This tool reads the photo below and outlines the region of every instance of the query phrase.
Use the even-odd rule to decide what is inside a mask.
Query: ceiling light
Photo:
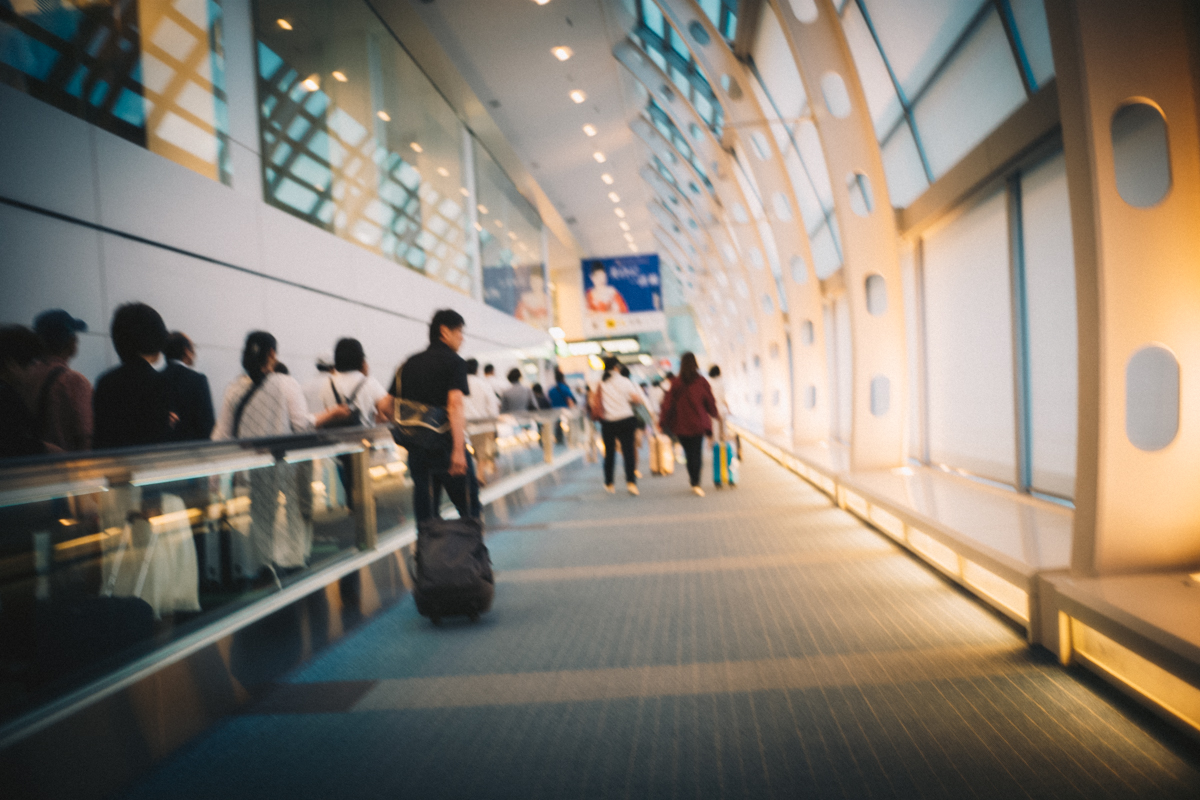
[[[625,233],[623,238],[629,243],[633,243],[634,239],[630,233]]]
[[[585,124],[582,129],[588,137],[593,137],[597,135],[597,130],[593,125],[589,124]]]
[[[620,196],[615,192],[608,193],[608,198],[614,203],[620,202]]]
[[[480,213],[485,215],[489,213],[487,207],[481,204],[477,205],[477,209]]]
[[[293,25],[287,20],[283,18],[277,19],[277,24],[281,29],[289,31],[293,30]]]
[[[414,151],[418,153],[423,153],[423,147],[419,143],[415,142],[410,142],[410,148]]]
[[[516,236],[515,232],[509,231],[508,234],[509,238],[515,241],[517,238],[517,234]]]
[[[626,215],[623,209],[619,207],[614,209],[615,215],[619,218],[624,219]]]
[[[481,224],[477,222],[474,225],[474,226],[476,230],[481,232],[483,229]]]
[[[581,90],[572,90],[569,94],[570,98],[577,104],[580,104],[586,101],[586,94]]]
[[[629,247],[630,251],[635,253],[638,251],[638,247],[633,243],[629,243]]]
[[[465,197],[469,197],[469,191],[467,188],[463,187],[461,188],[460,189],[460,194]]]
[[[494,222],[497,227],[503,228],[504,225],[502,221],[498,219],[494,220]]]
[[[606,160],[606,156],[602,152],[598,151],[593,154],[593,158],[599,163],[604,163]]]
[[[317,91],[320,87],[318,77],[314,74],[305,79],[302,84],[305,89],[311,92]]]
[[[549,2],[551,1],[549,0],[534,0],[535,3],[540,6],[545,5]]]
[[[347,76],[341,71],[335,70],[330,74],[339,82],[347,82],[348,80]]]
[[[436,172],[443,177],[449,177],[449,171],[444,167],[438,167]]]
[[[612,174],[605,173],[600,176],[602,181],[606,184],[612,185],[614,181]]]
[[[629,223],[623,220],[618,223],[619,228],[625,231],[629,231],[630,229]]]
[[[390,115],[384,110],[377,111],[377,117],[382,120],[386,122],[391,121]]]
[[[552,49],[552,54],[560,61],[565,61],[571,58],[573,54],[571,48],[564,46],[559,46]]]

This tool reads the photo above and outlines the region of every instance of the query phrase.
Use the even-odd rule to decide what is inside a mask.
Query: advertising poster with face
[[[484,299],[487,304],[536,327],[545,329],[549,325],[550,315],[545,283],[541,264],[516,264],[509,266],[483,267]]]
[[[585,303],[585,335],[592,336],[664,330],[666,321],[663,311],[659,259],[657,253],[622,257],[583,259]]]

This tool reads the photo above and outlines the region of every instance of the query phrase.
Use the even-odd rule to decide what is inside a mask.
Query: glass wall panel
[[[1055,72],[1043,0],[1009,0],[1017,26],[1024,52],[1029,63],[1038,86],[1042,86],[1054,76]]]
[[[465,293],[471,293],[474,270],[467,236],[466,185],[463,163],[463,129],[452,109],[364,3],[318,0],[300,5],[279,0],[265,0],[256,4],[260,108],[265,201],[370,250],[430,276]]]
[[[1076,458],[1078,365],[1074,260],[1064,158],[1061,153],[1021,176],[1021,183],[1025,260],[1026,300],[1028,323],[1033,489],[1068,497],[1073,496]]]
[[[477,219],[483,268],[483,296],[486,303],[544,330],[551,324],[546,290],[542,252],[542,225],[539,217],[491,155],[476,142],[474,146],[476,169]]]
[[[754,64],[773,103],[783,118],[790,122],[800,115],[807,104],[806,94],[789,45],[776,15],[770,5],[764,4],[753,50]]]
[[[889,140],[883,145],[881,153],[890,196],[890,201],[894,208],[904,208],[923,193],[929,186],[911,130],[906,123],[899,126]]]
[[[851,4],[842,18],[842,24],[864,91],[875,128],[877,138],[882,139],[901,119],[903,110],[884,62],[861,13],[856,5]]]
[[[914,98],[937,68],[976,13],[989,0],[910,0],[900,3],[889,0],[865,0],[865,5],[881,42],[883,51],[890,63],[902,88],[909,98]]]
[[[1000,190],[967,207],[960,216],[927,235],[924,241],[924,274],[928,391],[929,446],[931,460],[1010,484],[1014,482],[1015,450],[1011,299],[1006,194]]]
[[[218,0],[111,0],[107,2],[68,2],[64,0],[27,0],[0,3],[0,81],[75,115],[216,181],[231,184],[227,98],[224,83],[222,10]]]
[[[823,225],[810,238],[810,243],[812,250],[814,262],[814,270],[818,278],[823,279],[833,274],[842,264],[829,225]]]
[[[992,11],[913,108],[916,122],[935,179],[942,175],[1026,100],[1026,95],[999,17]]]

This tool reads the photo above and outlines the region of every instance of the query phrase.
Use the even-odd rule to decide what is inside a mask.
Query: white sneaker
[[[615,489],[614,485],[610,484],[605,484],[605,491],[611,494],[615,494]]]
[[[640,494],[637,485],[634,483],[627,483],[627,490],[630,495],[636,496]]]
[[[692,491],[696,496],[701,497],[705,496],[704,490],[699,486],[693,486]]]

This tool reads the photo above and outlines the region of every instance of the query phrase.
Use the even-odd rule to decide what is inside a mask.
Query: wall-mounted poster
[[[484,299],[487,304],[536,327],[544,329],[549,325],[549,308],[544,278],[541,264],[516,264],[512,266],[483,267]]]
[[[659,258],[657,254],[636,255],[583,260],[585,302],[584,327],[586,335],[591,336],[663,330],[666,323],[662,302]]]

